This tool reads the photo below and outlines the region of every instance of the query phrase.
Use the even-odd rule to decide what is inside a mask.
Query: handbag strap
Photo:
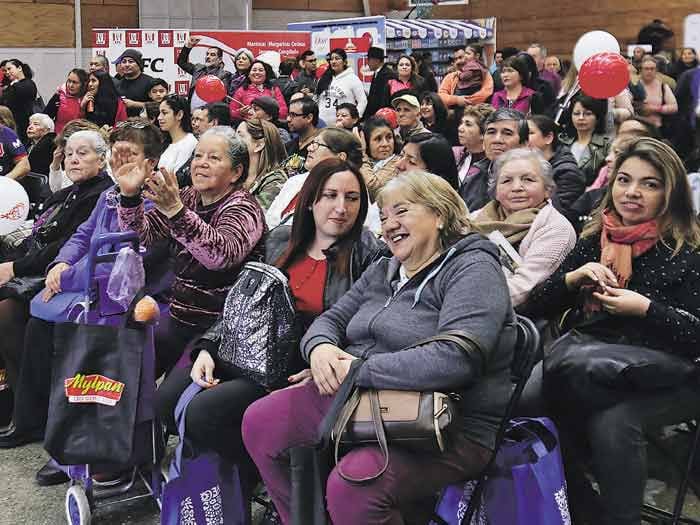
[[[335,441],[334,448],[334,459],[337,466],[338,474],[347,481],[353,483],[360,484],[375,480],[381,476],[387,470],[389,462],[389,453],[387,440],[382,419],[378,392],[375,388],[368,391],[373,424],[378,443],[384,460],[382,468],[376,473],[365,477],[355,478],[344,473],[338,461],[339,459],[340,436],[345,429],[349,421],[360,402],[360,394],[359,389],[355,389],[345,406],[337,425],[338,431]]]
[[[189,404],[192,400],[203,388],[197,384],[193,382],[183,391],[177,403],[174,412],[175,421],[178,429],[179,438],[179,442],[175,450],[175,457],[170,466],[170,480],[180,476],[181,472],[181,466],[182,454],[185,441],[185,431],[186,411]]]

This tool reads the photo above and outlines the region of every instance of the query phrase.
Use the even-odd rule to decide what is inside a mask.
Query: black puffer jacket
[[[555,208],[569,219],[570,222],[574,223],[573,217],[570,217],[571,205],[585,192],[585,178],[583,173],[580,169],[575,158],[567,146],[561,144],[555,149],[553,157],[549,161],[552,167],[552,177],[556,185],[556,189],[552,199]]]

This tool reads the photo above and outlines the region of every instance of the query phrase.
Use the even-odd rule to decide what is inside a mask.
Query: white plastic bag
[[[108,297],[113,301],[119,304],[126,309],[132,302],[136,295],[145,285],[145,272],[141,257],[130,247],[124,247],[119,252],[116,259],[108,280],[107,293]]]

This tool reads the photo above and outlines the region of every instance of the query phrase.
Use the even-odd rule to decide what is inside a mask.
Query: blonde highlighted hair
[[[686,171],[681,160],[672,148],[663,142],[649,137],[643,137],[625,141],[621,144],[623,148],[617,156],[609,180],[606,192],[599,205],[593,213],[593,218],[585,227],[580,237],[584,238],[599,235],[602,229],[602,212],[606,210],[614,210],[612,191],[621,165],[630,158],[637,158],[651,165],[664,182],[664,202],[656,219],[662,242],[670,243],[675,256],[686,244],[696,251],[700,246],[700,223],[694,210]]]
[[[400,192],[403,198],[412,203],[421,205],[429,209],[443,220],[443,227],[440,231],[440,238],[443,248],[449,246],[468,233],[474,231],[473,225],[469,218],[469,212],[464,201],[446,180],[434,174],[425,171],[415,170],[402,173],[392,179],[377,192],[376,202],[379,208],[383,207],[388,194],[395,192]]]

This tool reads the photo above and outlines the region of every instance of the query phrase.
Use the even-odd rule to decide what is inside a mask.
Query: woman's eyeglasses
[[[320,147],[324,147],[328,149],[332,152],[333,152],[332,148],[329,146],[321,142],[315,140],[310,142],[307,148],[310,151],[314,151],[318,149]]]

